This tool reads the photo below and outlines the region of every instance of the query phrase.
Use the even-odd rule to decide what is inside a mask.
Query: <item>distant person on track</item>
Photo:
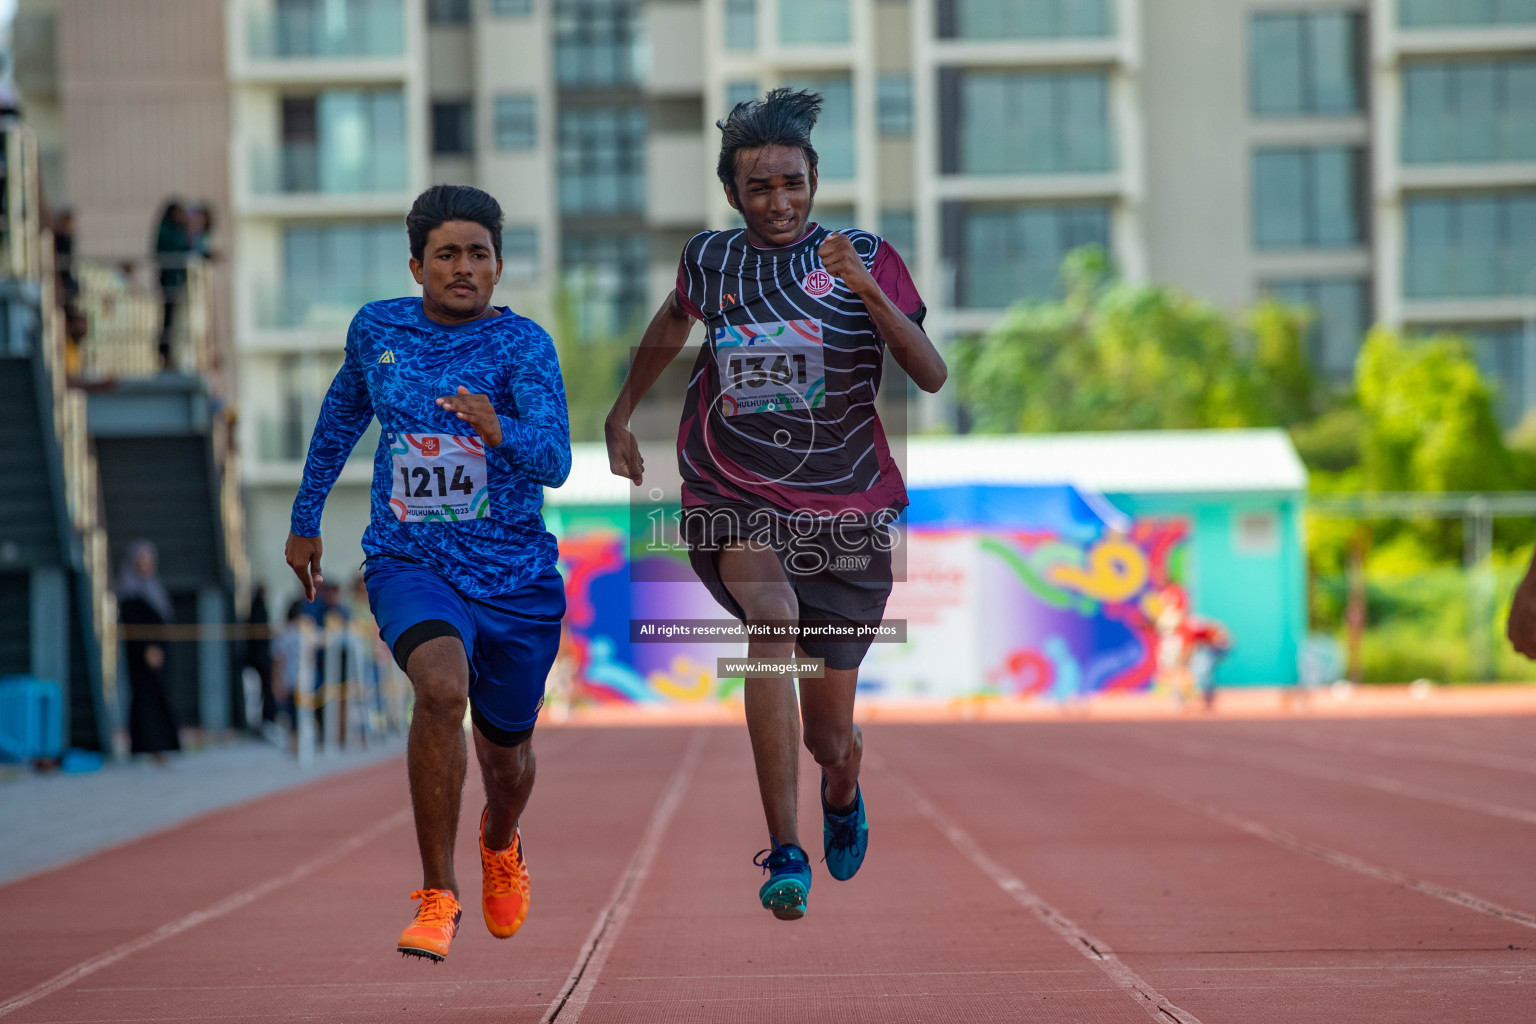
[[[312,601],[321,576],[320,520],[324,501],[354,446],[376,414],[383,430],[374,458],[371,519],[362,541],[369,601],[383,637],[415,689],[415,707],[408,738],[408,772],[423,874],[416,917],[396,943],[401,954],[444,960],[461,918],[453,856],[467,759],[463,725],[467,705],[487,801],[480,820],[483,919],[494,936],[507,939],[521,927],[529,908],[529,881],[517,824],[534,785],[535,763],[530,740],[558,645],[565,601],[555,541],[541,520],[542,487],[563,484],[572,460],[563,383],[551,339],[536,323],[490,301],[501,272],[502,211],[494,198],[472,187],[438,185],[419,195],[406,219],[411,269],[423,296],[368,303],[356,316],[348,332],[344,362],[324,400],[294,507],[285,557]]]
[[[693,568],[717,601],[740,621],[792,630],[787,637],[753,636],[748,647],[752,658],[823,657],[826,677],[800,680],[799,708],[788,676],[747,678],[744,703],[771,845],[754,860],[769,876],[759,892],[762,905],[784,920],[804,915],[812,873],[796,825],[798,748],[803,715],[805,744],[821,767],[825,857],[833,878],[848,879],[859,869],[867,849],[868,824],[858,780],[864,741],[852,718],[859,666],[872,637],[836,641],[818,629],[879,625],[892,587],[891,526],[908,500],[874,405],[887,349],[920,387],[933,393],[944,383],[948,369],[920,326],[926,310],[899,254],[883,239],[863,231],[832,232],[809,221],[819,176],[810,134],[822,106],[818,95],[777,88],[761,100],[738,104],[725,120],[717,175],[746,229],[699,233],[684,248],[677,283],[648,326],[605,428],[611,471],[640,485],[645,467],[628,422],[636,407],[683,346],[696,319],[708,329],[686,395],[677,450],[683,481],[683,531]]]

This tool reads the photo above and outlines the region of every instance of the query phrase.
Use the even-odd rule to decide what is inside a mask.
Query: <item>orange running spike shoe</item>
[[[396,947],[402,955],[422,957],[439,963],[445,959],[461,918],[460,904],[451,891],[438,889],[412,891],[410,898],[421,902],[413,922],[400,936]]]
[[[530,879],[523,856],[519,830],[515,828],[511,845],[506,850],[492,851],[486,848],[483,832],[488,809],[482,815],[480,830],[480,852],[482,864],[482,906],[484,919],[490,933],[498,938],[508,938],[515,934],[527,917],[530,900]]]

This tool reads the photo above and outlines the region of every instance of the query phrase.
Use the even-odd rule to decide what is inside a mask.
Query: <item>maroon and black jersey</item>
[[[786,515],[809,512],[818,519],[854,512],[864,516],[907,506],[906,490],[874,406],[884,364],[884,345],[862,300],[823,268],[817,250],[830,232],[814,225],[805,237],[790,246],[768,249],[751,246],[743,229],[698,234],[684,248],[676,288],[683,309],[706,324],[707,332],[690,381],[677,442],[685,506],[743,505]],[[884,292],[919,325],[926,311],[902,259],[890,245],[869,232],[843,231]]]

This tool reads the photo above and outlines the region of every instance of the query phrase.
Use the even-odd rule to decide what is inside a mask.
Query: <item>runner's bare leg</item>
[[[745,708],[762,802],[770,835],[781,844],[800,845],[796,820],[800,721],[794,682],[788,678],[755,677],[746,679],[744,686]],[[793,623],[799,621],[798,601],[773,550],[756,550],[740,544],[722,549],[718,559],[720,578],[745,613],[750,625]],[[748,658],[788,658],[795,649],[794,640],[756,637],[749,640]]]
[[[446,889],[459,894],[452,860],[467,762],[463,725],[468,697],[468,663],[462,641],[452,636],[435,638],[421,644],[410,655],[405,668],[415,690],[415,706],[409,732],[407,757],[410,788],[422,866],[424,889]]]

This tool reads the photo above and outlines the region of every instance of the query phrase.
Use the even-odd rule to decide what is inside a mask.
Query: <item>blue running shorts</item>
[[[484,599],[467,597],[426,566],[405,559],[379,555],[368,558],[365,574],[369,603],[382,635],[403,670],[413,649],[431,638],[456,634],[464,646],[469,664],[469,699],[473,720],[487,738],[504,746],[515,746],[530,734],[543,702],[546,679],[558,651],[566,603],[562,578],[553,565],[540,577],[508,594]]]

